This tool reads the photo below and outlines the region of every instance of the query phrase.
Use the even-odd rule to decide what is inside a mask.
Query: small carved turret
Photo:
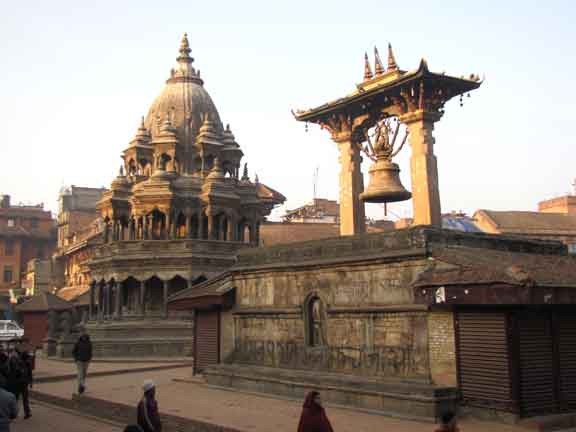
[[[364,81],[369,80],[373,78],[373,75],[369,61],[367,53],[365,53],[364,75]]]
[[[382,74],[386,71],[385,70],[381,61],[377,47],[374,47],[375,67],[375,73],[377,76]]]
[[[243,174],[241,180],[245,182],[249,182],[250,180],[249,176],[248,175],[248,170],[247,163],[245,163],[243,169]]]
[[[399,69],[395,59],[391,44],[389,42],[388,47],[388,67],[387,71],[389,72],[394,71],[398,71]]]

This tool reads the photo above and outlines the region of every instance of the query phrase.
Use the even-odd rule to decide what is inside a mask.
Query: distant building
[[[62,189],[59,198],[58,229],[58,249],[53,261],[53,273],[52,284],[58,291],[58,295],[68,300],[72,300],[89,290],[89,270],[86,263],[92,256],[94,245],[101,243],[102,221],[96,209],[96,204],[101,198],[106,189],[100,188],[79,187],[73,185]]]
[[[11,205],[10,195],[2,195],[0,201],[0,293],[7,295],[10,289],[19,294],[21,286],[21,280],[27,272],[27,263],[34,258],[41,259],[46,259],[51,256],[56,245],[56,237],[55,222],[52,218],[50,212],[44,209],[42,204],[36,205]]]
[[[565,243],[571,253],[576,253],[576,195],[567,195],[538,203],[539,212],[523,211],[496,211],[481,209],[475,212],[473,217],[480,228],[485,232],[497,234],[508,234],[544,240],[556,240]]]
[[[285,215],[281,217],[284,222],[303,223],[320,223],[339,224],[339,206],[337,201],[319,198],[315,198],[313,202],[292,210],[287,211]]]
[[[24,296],[28,297],[37,295],[41,293],[50,291],[52,278],[52,259],[40,259],[34,258],[27,263],[27,267],[25,275],[21,280],[21,287]]]
[[[89,227],[99,216],[96,210],[96,204],[106,190],[105,188],[98,188],[80,187],[72,185],[61,190],[59,197],[58,226],[58,247],[61,249],[71,244],[75,243],[75,238],[79,233]]]

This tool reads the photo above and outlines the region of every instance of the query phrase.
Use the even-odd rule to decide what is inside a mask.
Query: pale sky
[[[485,76],[485,83],[459,106],[457,98],[447,104],[445,117],[436,125],[435,133],[443,211],[487,209],[535,210],[538,201],[571,191],[571,183],[576,174],[574,162],[576,95],[575,74],[576,6],[570,1],[412,1],[408,2],[362,1],[166,1],[73,1],[5,2],[0,9],[0,177],[0,193],[9,193],[14,202],[42,202],[53,211],[61,185],[108,187],[121,163],[120,154],[135,134],[139,120],[162,89],[175,60],[182,33],[188,32],[193,56],[224,123],[228,123],[244,151],[251,175],[286,195],[288,209],[312,200],[314,168],[319,167],[318,197],[338,199],[338,153],[328,134],[312,124],[308,133],[303,124],[294,120],[289,110],[313,107],[350,93],[363,77],[363,55],[377,45],[384,56],[388,42],[392,43],[400,68],[414,70],[423,56],[431,70],[457,76],[473,73]],[[404,185],[409,189],[409,147],[404,148],[395,162],[400,164]],[[390,205],[390,210],[401,217],[411,215],[411,202]],[[383,208],[369,204],[367,214],[379,217]]]

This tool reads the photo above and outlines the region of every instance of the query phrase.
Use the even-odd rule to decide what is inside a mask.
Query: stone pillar
[[[95,304],[95,297],[96,283],[97,282],[93,281],[90,284],[89,305],[89,321],[90,321],[94,320]]]
[[[399,120],[405,124],[409,131],[409,138],[412,152],[411,157],[411,184],[412,192],[414,225],[430,225],[441,227],[441,211],[438,180],[437,161],[433,149],[434,141],[433,133],[434,123],[440,119],[441,114],[418,110],[400,116]]]
[[[364,190],[360,151],[357,145],[353,142],[350,134],[345,134],[333,139],[338,143],[340,155],[339,159],[341,171],[340,172],[339,185],[340,191],[339,195],[340,217],[340,235],[351,235],[365,233],[365,215],[364,204],[360,199],[360,195]]]
[[[172,226],[171,225],[173,222],[170,212],[167,212],[165,218],[165,228],[164,232],[165,238],[169,239],[172,238],[171,231]]]
[[[142,238],[143,240],[147,240],[149,239],[148,232],[148,217],[149,216],[145,215],[143,216],[142,217]]]
[[[235,236],[234,235],[235,231],[234,226],[235,226],[234,222],[234,218],[230,217],[228,219],[227,233],[226,238],[227,241],[233,241],[235,240]]]
[[[186,214],[185,217],[185,237],[188,238],[192,238],[193,236],[191,230],[191,216],[190,214]]]
[[[168,314],[168,281],[166,281],[162,280],[163,296],[163,314],[164,318],[167,318]]]
[[[259,246],[260,244],[260,222],[256,222],[255,225],[255,232],[254,234],[255,238],[255,242],[256,246]]]
[[[116,282],[115,285],[115,314],[114,314],[116,319],[121,319],[122,311],[122,290],[123,292],[122,286],[122,282]]]
[[[140,286],[140,310],[141,316],[146,316],[145,303],[145,301],[146,281],[141,281]]]
[[[208,232],[208,238],[209,240],[213,240],[214,238],[214,216],[211,214],[207,214]]]
[[[198,213],[198,229],[197,238],[199,239],[203,239],[204,223],[203,211],[201,209]]]
[[[100,281],[98,284],[97,282],[97,295],[98,303],[97,318],[99,322],[101,322],[103,318],[103,285]]]
[[[226,238],[227,230],[225,229],[226,227],[226,222],[227,218],[226,215],[222,215],[220,220],[217,239],[220,240],[225,240]]]

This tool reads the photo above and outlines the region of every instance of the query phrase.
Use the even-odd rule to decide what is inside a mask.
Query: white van
[[[0,320],[0,341],[8,341],[12,339],[22,338],[24,335],[24,331],[15,321],[5,320]]]

